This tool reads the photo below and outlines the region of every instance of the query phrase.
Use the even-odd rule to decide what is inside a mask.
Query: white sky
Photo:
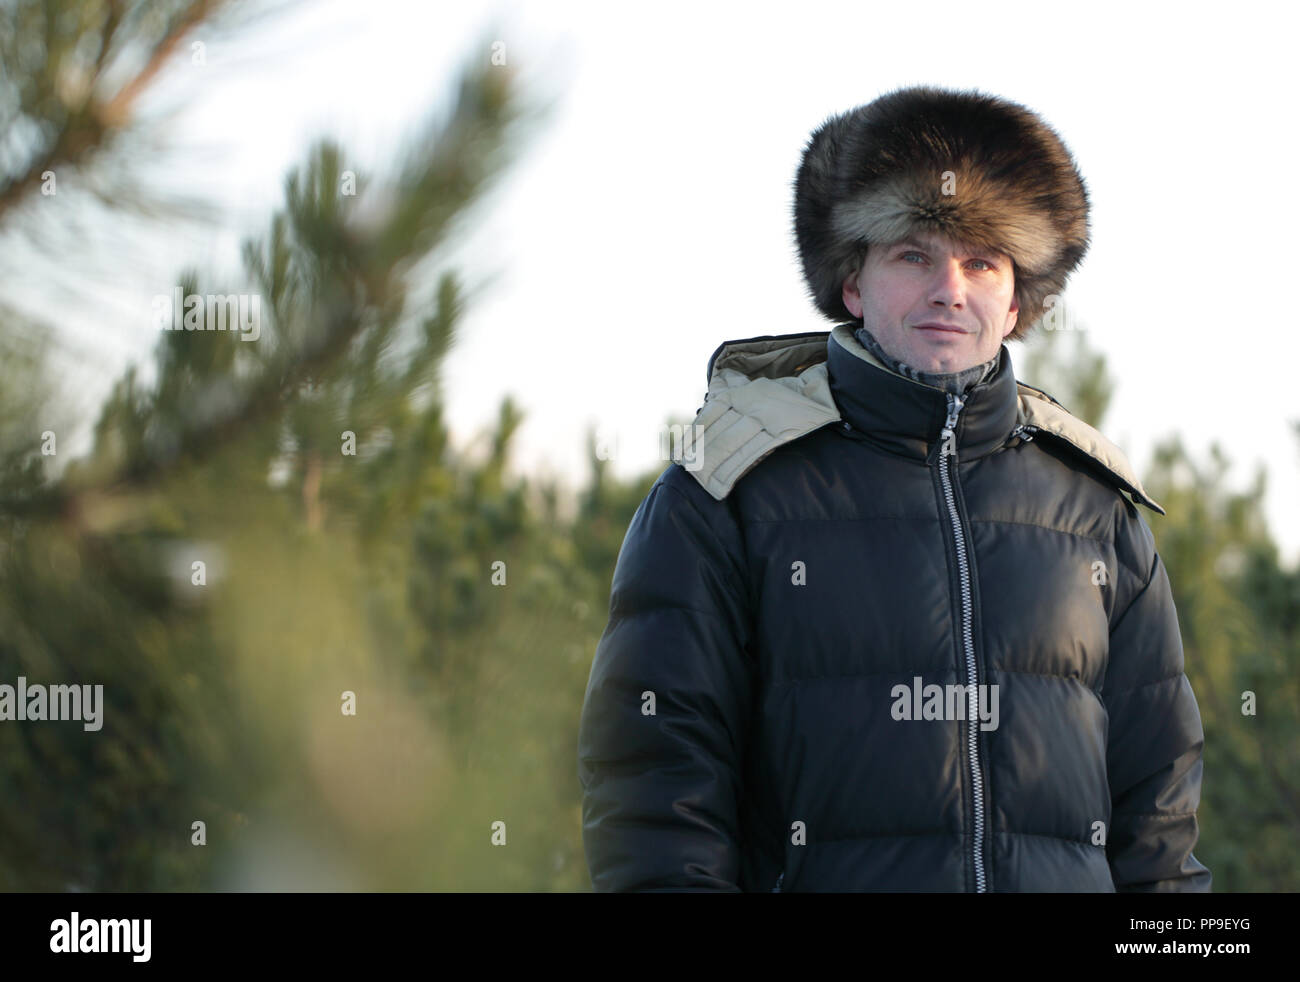
[[[558,93],[559,109],[485,206],[457,261],[471,283],[495,272],[499,278],[463,322],[460,343],[444,364],[448,414],[458,445],[493,422],[502,396],[512,394],[528,414],[515,443],[518,469],[587,481],[584,433],[589,426],[618,438],[615,473],[625,477],[657,465],[658,431],[669,415],[689,418],[704,399],[706,359],[724,339],[830,329],[806,297],[790,225],[791,184],[807,135],[824,119],[909,82],[978,88],[1026,104],[1059,131],[1076,158],[1092,199],[1092,246],[1065,299],[1092,347],[1105,352],[1118,387],[1103,429],[1144,475],[1154,442],[1177,430],[1200,461],[1217,440],[1232,459],[1231,484],[1244,488],[1259,462],[1269,470],[1268,521],[1290,561],[1300,558],[1300,445],[1288,426],[1300,417],[1294,375],[1300,356],[1300,315],[1288,228],[1296,226],[1295,13],[1277,4],[1132,4],[1117,21],[1113,10],[1037,3],[800,4],[528,2],[468,8],[462,2],[338,1],[311,5],[279,22],[273,36],[208,47],[204,67],[181,64],[167,80],[189,103],[173,136],[219,149],[219,163],[181,178],[228,203],[226,232],[211,241],[177,235],[156,262],[113,272],[118,289],[88,318],[60,316],[83,361],[99,367],[75,386],[89,413],[126,360],[143,361],[157,339],[141,305],[170,287],[181,265],[237,270],[237,241],[263,229],[284,177],[317,132],[336,134],[363,167],[377,166],[424,117],[489,22],[534,91]],[[1019,372],[1027,352],[1010,345]]]

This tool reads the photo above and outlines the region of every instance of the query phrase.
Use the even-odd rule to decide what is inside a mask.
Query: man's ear
[[[845,306],[855,318],[861,318],[863,314],[862,302],[859,289],[858,280],[861,270],[857,269],[844,278],[842,285],[842,299]]]

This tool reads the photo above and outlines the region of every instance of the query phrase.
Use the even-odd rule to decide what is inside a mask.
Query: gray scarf
[[[948,392],[960,394],[975,385],[982,383],[994,374],[1000,361],[1001,350],[989,361],[960,371],[948,373],[933,373],[920,371],[902,362],[885,352],[870,332],[864,326],[856,329],[854,335],[863,346],[886,365],[903,376]]]

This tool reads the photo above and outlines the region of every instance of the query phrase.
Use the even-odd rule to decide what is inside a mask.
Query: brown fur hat
[[[960,91],[918,86],[894,90],[866,105],[826,119],[811,135],[795,179],[794,228],[806,281],[817,308],[837,323],[857,321],[842,304],[843,279],[860,268],[869,243],[891,243],[914,232],[934,232],[977,247],[996,249],[1011,256],[1020,314],[1008,340],[1022,340],[1063,293],[1068,275],[1078,266],[1089,246],[1088,193],[1070,153],[1054,130],[1022,105],[974,90]]]

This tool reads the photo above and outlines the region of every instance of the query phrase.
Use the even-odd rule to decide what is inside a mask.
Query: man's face
[[[932,234],[917,234],[892,245],[871,244],[860,272],[844,279],[843,302],[891,356],[923,372],[955,373],[994,358],[1003,340],[1014,328],[1019,308],[1014,295],[1014,270],[1009,256],[995,251],[968,248],[946,237]],[[949,331],[922,327],[928,323],[940,323],[956,329]]]

